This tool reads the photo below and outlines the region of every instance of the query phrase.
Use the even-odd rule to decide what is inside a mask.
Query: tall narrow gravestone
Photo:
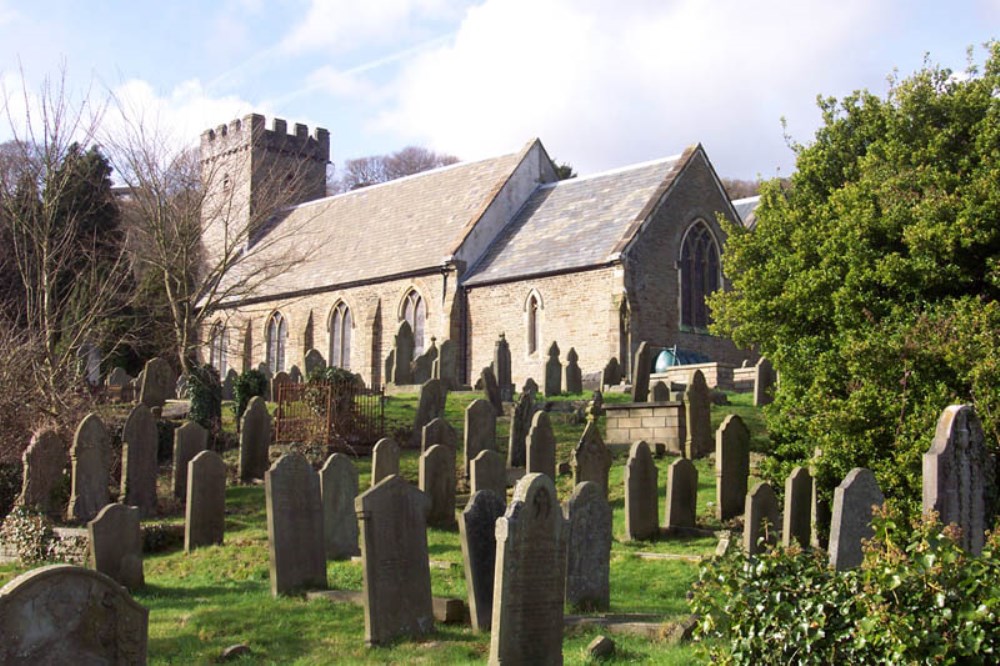
[[[769,484],[762,482],[755,485],[745,499],[745,515],[743,541],[744,552],[748,555],[753,555],[763,551],[762,536],[765,544],[774,544],[777,540],[776,532],[780,523],[780,511],[777,499],[773,489]]]
[[[491,490],[504,500],[506,496],[506,466],[502,455],[492,450],[485,450],[480,452],[472,462],[470,472],[470,492],[474,494],[482,490]]]
[[[447,395],[447,391],[438,379],[430,379],[422,385],[420,389],[417,409],[414,419],[411,446],[420,444],[424,427],[435,419],[444,417]]]
[[[505,499],[489,489],[473,493],[459,520],[460,534],[471,623],[474,631],[489,631],[491,622],[493,601],[496,549],[495,522],[503,515],[505,508]]]
[[[66,450],[61,439],[55,430],[46,429],[33,435],[30,444],[22,455],[23,471],[22,489],[18,501],[23,506],[32,507],[46,514],[61,510],[52,493],[62,480],[67,460]]]
[[[487,366],[481,370],[481,378],[483,390],[486,398],[493,407],[497,415],[500,416],[504,413],[500,390],[493,369]]]
[[[398,444],[392,438],[381,438],[373,448],[372,455],[372,462],[371,485],[373,487],[386,478],[390,476],[399,474],[399,464],[400,452]]]
[[[92,568],[110,577],[129,589],[134,591],[144,585],[142,553],[142,541],[140,525],[140,513],[138,508],[121,504],[109,504],[100,511],[95,519],[88,523],[89,549],[89,561]]]
[[[189,552],[198,547],[220,544],[224,541],[225,518],[225,495],[227,468],[225,463],[220,456],[212,451],[202,451],[189,461],[186,488],[185,552]]]
[[[512,381],[511,366],[511,354],[509,344],[505,338],[505,334],[501,333],[495,345],[493,366],[495,370],[501,400],[505,402],[509,402],[513,400],[513,396],[514,386]]]
[[[923,513],[936,512],[943,525],[956,524],[961,530],[960,545],[974,555],[980,555],[985,542],[984,533],[993,525],[994,517],[988,513],[988,498],[996,493],[995,465],[993,458],[986,446],[983,429],[971,405],[953,405],[946,408],[940,416],[932,445],[923,457]]]
[[[528,474],[518,482],[513,499],[504,516],[496,521],[497,556],[495,576],[489,664],[561,664],[563,635],[568,527],[561,511],[553,481],[544,474]]]
[[[297,453],[291,453],[281,456],[265,474],[265,489],[269,544],[271,593],[276,596],[302,588],[325,588],[327,584],[325,556],[323,542],[323,522],[319,476],[305,457]]]
[[[111,458],[111,435],[99,417],[92,412],[82,420],[76,431],[71,452],[71,496],[67,513],[70,519],[86,521],[92,519],[109,501],[109,482]]]
[[[126,421],[123,430],[123,448],[121,492],[125,504],[138,507],[142,516],[149,516],[155,513],[157,502],[156,485],[158,468],[157,459],[158,437],[156,423],[148,407],[140,403],[132,411]]]
[[[567,353],[567,364],[565,369],[566,389],[567,393],[574,394],[579,394],[583,392],[583,388],[582,371],[578,364],[578,355],[575,349],[571,347]]]
[[[188,472],[188,463],[199,453],[207,449],[208,443],[208,432],[195,421],[186,421],[181,427],[174,431],[173,464],[173,492],[176,498],[186,498],[186,487]]]
[[[415,345],[414,335],[409,323],[405,319],[400,325],[395,337],[394,352],[394,362],[390,379],[391,383],[398,385],[412,384],[411,363],[414,357]]]
[[[753,394],[754,400],[754,406],[761,407],[770,404],[773,400],[773,389],[776,382],[776,375],[772,364],[769,359],[762,357],[757,363],[755,368]]]
[[[704,376],[700,370],[696,370],[689,376],[685,397],[686,437],[684,446],[685,456],[692,460],[706,455],[712,451],[714,446],[710,421],[711,395]]]
[[[334,453],[327,460],[320,472],[320,481],[322,501],[324,544],[326,559],[331,560],[346,559],[359,554],[359,530],[354,505],[359,486],[357,469],[346,454]]]
[[[385,644],[403,636],[419,636],[432,632],[434,621],[426,531],[426,519],[430,504],[424,493],[394,474],[356,498],[355,507],[361,526],[361,539],[365,628],[365,643],[370,646]]]
[[[554,480],[556,472],[556,440],[550,422],[548,414],[543,411],[539,411],[534,414],[531,427],[528,434],[526,448],[526,473],[544,473]]]
[[[458,370],[458,353],[457,346],[450,340],[444,340],[440,347],[438,357],[434,362],[433,377],[439,379],[443,384],[447,390],[457,390],[460,385]]]
[[[546,397],[557,396],[562,392],[562,366],[559,357],[560,351],[556,342],[553,342],[548,351],[548,359],[545,366],[544,394]]]
[[[647,402],[648,398],[651,364],[651,351],[647,342],[641,341],[635,355],[632,378],[633,383],[632,396],[634,402]]]
[[[641,441],[633,444],[624,471],[625,501],[625,532],[627,540],[646,540],[655,538],[659,531],[658,492],[658,470],[647,442]]]
[[[566,601],[570,606],[587,611],[602,611],[608,609],[610,601],[610,561],[612,541],[612,510],[600,488],[594,482],[584,482],[577,485],[572,495],[565,505],[564,514],[569,526],[566,572]]]
[[[872,472],[864,468],[855,468],[848,474],[840,485],[835,489],[830,530],[829,547],[830,565],[839,572],[859,566],[863,560],[862,540],[869,539],[875,534],[871,524],[873,507],[884,505],[885,499]]]
[[[812,513],[811,503],[813,494],[813,480],[806,467],[796,466],[786,480],[785,489],[782,535],[782,544],[787,547],[794,543],[805,549],[811,545]]]
[[[573,453],[572,463],[574,474],[574,485],[587,481],[595,481],[607,497],[609,471],[612,463],[612,455],[605,445],[595,424],[592,420],[587,425],[582,436]]]
[[[419,486],[431,502],[426,523],[435,527],[449,529],[455,525],[455,454],[453,449],[442,445],[433,445],[420,457],[419,472]]]
[[[470,477],[471,467],[471,461],[475,459],[481,451],[496,449],[496,414],[492,406],[486,400],[478,399],[470,403],[465,412],[464,429],[464,461],[466,478]]]
[[[509,437],[508,456],[507,462],[508,466],[513,468],[526,466],[526,440],[534,412],[534,394],[523,390],[515,405],[511,418]]]
[[[715,463],[716,485],[716,517],[721,520],[727,520],[743,512],[749,474],[749,452],[750,434],[743,421],[738,415],[730,414],[724,420],[716,432],[716,459]]]
[[[682,458],[672,463],[668,469],[665,508],[665,528],[690,528],[696,525],[698,472],[690,460]]]
[[[240,437],[239,477],[241,481],[248,482],[254,479],[262,479],[267,471],[269,463],[269,450],[271,435],[271,418],[268,413],[265,401],[259,396],[255,396],[249,401],[246,411],[243,416]]]

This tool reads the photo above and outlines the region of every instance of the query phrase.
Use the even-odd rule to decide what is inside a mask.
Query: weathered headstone
[[[685,394],[686,438],[684,445],[685,456],[692,460],[709,454],[714,448],[712,437],[710,418],[711,402],[711,394],[703,374],[700,370],[695,370],[689,377]]]
[[[458,352],[456,344],[450,340],[444,340],[440,346],[438,352],[438,356],[434,363],[433,377],[439,379],[443,384],[447,390],[457,390],[460,386],[458,371]]]
[[[361,525],[365,630],[365,641],[369,646],[382,645],[402,636],[419,636],[432,632],[434,620],[426,530],[426,520],[430,505],[426,495],[396,474],[384,479],[356,499],[355,508]]]
[[[446,446],[454,451],[457,451],[457,441],[458,435],[454,428],[443,418],[439,417],[433,419],[424,426],[421,433],[421,451],[424,452],[431,446],[437,444]]]
[[[553,342],[548,351],[548,358],[545,365],[544,394],[546,397],[557,396],[562,392],[562,365],[559,359],[560,350],[556,342]]]
[[[567,353],[567,364],[565,369],[566,389],[567,393],[572,394],[579,394],[583,392],[583,386],[582,371],[578,364],[578,355],[575,348],[571,347]]]
[[[496,535],[495,528],[496,520],[504,514],[505,506],[505,498],[490,490],[481,490],[472,494],[459,520],[460,535],[471,623],[474,631],[489,631],[492,614],[496,552]]]
[[[612,461],[612,455],[602,440],[596,424],[592,420],[586,426],[583,434],[573,453],[572,463],[574,475],[574,486],[586,481],[592,481],[598,484],[606,496],[608,491],[608,476]]]
[[[230,368],[226,374],[222,384],[222,396],[223,400],[234,400],[234,385],[237,380],[238,382],[239,375],[235,369]]]
[[[773,402],[773,389],[776,382],[776,376],[772,363],[766,358],[762,356],[755,367],[753,395],[754,397],[754,406],[761,407]]]
[[[225,493],[227,473],[226,464],[219,455],[212,451],[205,450],[194,456],[187,464],[185,542],[185,551],[189,552],[195,548],[223,543],[225,527]]]
[[[480,399],[476,399],[465,409],[464,432],[464,462],[466,479],[470,474],[471,463],[483,450],[494,450],[496,446],[496,414],[492,405],[487,401]]]
[[[506,499],[506,466],[502,455],[496,451],[488,449],[480,452],[472,462],[470,468],[470,490],[471,494],[484,490],[494,491],[501,499]]]
[[[270,563],[271,593],[275,596],[303,588],[325,588],[327,584],[324,544],[323,517],[319,476],[305,457],[297,453],[288,453],[277,460],[265,474],[265,487]]]
[[[433,366],[438,356],[438,350],[436,344],[436,338],[432,337],[430,346],[414,360],[412,367],[412,381],[416,384],[422,384],[431,379],[433,375]]]
[[[716,517],[721,520],[726,520],[741,514],[744,509],[749,473],[749,455],[750,433],[739,415],[729,414],[724,420],[716,432],[716,456],[715,465],[716,487]]]
[[[359,530],[354,509],[354,502],[358,493],[358,471],[347,455],[340,453],[333,453],[326,461],[320,472],[320,482],[322,501],[323,525],[325,555],[328,560],[346,559],[359,554]]]
[[[399,464],[400,452],[398,444],[392,438],[381,438],[372,449],[372,462],[371,485],[373,487],[384,479],[390,476],[399,474]]]
[[[494,373],[491,367],[486,366],[481,370],[481,381],[485,397],[493,407],[498,416],[503,415],[503,405],[499,387]]]
[[[423,427],[435,419],[444,417],[447,394],[446,390],[438,379],[430,379],[422,385],[420,389],[417,409],[414,419],[411,445],[415,446],[421,443]]]
[[[201,425],[194,421],[187,421],[174,431],[173,464],[173,492],[175,497],[184,499],[187,495],[186,487],[188,472],[188,462],[201,452],[208,448],[208,433]]]
[[[419,488],[423,491],[430,501],[427,523],[431,526],[448,529],[455,525],[455,449],[438,444],[430,446],[421,456],[419,463]]]
[[[665,520],[664,527],[669,528],[690,528],[696,525],[698,473],[690,459],[680,458],[668,467],[665,507]]]
[[[501,399],[504,402],[509,402],[513,400],[514,386],[512,380],[511,367],[512,369],[510,348],[504,333],[501,333],[495,344],[493,367],[495,371]]]
[[[140,385],[140,402],[149,408],[164,406],[166,400],[173,398],[175,393],[176,376],[167,361],[161,358],[154,358],[147,362],[142,375],[142,381]]]
[[[121,504],[109,504],[101,510],[95,518],[88,523],[89,549],[89,561],[90,567],[108,576],[133,591],[144,585],[142,553],[142,540],[140,524],[140,512],[138,508]]]
[[[561,664],[563,634],[568,527],[561,511],[553,481],[544,474],[528,474],[518,482],[513,499],[506,512],[496,523],[497,551],[489,664]]]
[[[525,381],[522,388],[522,393],[531,395],[533,402],[540,388],[533,378],[529,377]]]
[[[655,538],[659,533],[658,470],[648,444],[642,440],[632,445],[624,471],[625,501],[625,534],[627,540],[647,540]]]
[[[392,372],[389,376],[392,383],[396,385],[405,385],[413,383],[411,368],[411,362],[414,356],[415,346],[414,335],[409,323],[405,320],[401,322],[395,337]]]
[[[543,411],[537,411],[532,418],[532,424],[527,437],[526,448],[526,473],[544,473],[554,480],[556,473],[556,439],[547,413]]]
[[[651,393],[653,402],[668,402],[671,398],[669,386],[663,380],[657,380],[652,386]]]
[[[535,409],[533,393],[527,391],[523,391],[516,402],[512,413],[509,434],[508,459],[508,466],[513,468],[526,466],[526,441]]]
[[[780,508],[773,489],[767,482],[761,482],[756,484],[746,497],[743,542],[743,550],[748,555],[753,555],[763,551],[762,538],[765,544],[775,544],[777,540],[777,531],[780,524]]]
[[[155,420],[149,408],[140,403],[133,408],[124,425],[123,432],[121,494],[124,504],[138,507],[142,516],[154,515],[157,505],[157,483],[158,464],[157,460],[158,436]]]
[[[294,384],[300,384],[304,382],[304,377],[302,372],[297,365],[293,365],[288,372],[290,380]]]
[[[612,541],[612,510],[600,487],[592,482],[583,482],[576,486],[564,509],[569,531],[566,576],[566,602],[576,608],[588,611],[602,611],[608,609],[610,601],[610,561]]]
[[[113,369],[106,379],[106,384],[110,392],[119,400],[124,402],[133,400],[134,392],[132,388],[132,384],[135,380],[122,367],[118,366]]]
[[[271,427],[272,421],[263,398],[259,396],[252,397],[242,418],[240,437],[239,477],[241,481],[248,482],[254,479],[263,479],[269,465],[269,450],[271,438]]]
[[[321,352],[314,348],[308,350],[304,357],[305,374],[307,379],[317,370],[322,370],[326,368],[326,362]]]
[[[104,574],[77,566],[65,565],[51,565],[29,571],[16,578],[0,589],[0,634],[5,638],[0,643],[0,664],[147,664],[148,610],[136,603],[120,585]]]
[[[612,357],[605,366],[602,372],[602,387],[612,386],[616,386],[620,383],[622,375],[621,367],[617,358],[616,357]]]
[[[995,462],[986,446],[983,430],[978,417],[971,405],[953,405],[946,408],[940,416],[932,445],[923,457],[923,513],[936,512],[943,525],[956,524],[961,530],[960,542],[963,548],[975,555],[980,555],[984,545],[984,533],[994,524],[994,516],[988,512],[988,498],[996,495]]]
[[[809,547],[811,542],[812,514],[811,503],[813,492],[813,480],[806,467],[796,466],[786,480],[785,485],[782,536],[782,544],[787,547],[794,543],[805,549]]]
[[[92,519],[109,501],[109,492],[111,453],[111,435],[97,414],[91,413],[82,420],[76,431],[70,454],[71,458],[71,494],[67,514],[70,519],[85,521]]]
[[[829,547],[830,565],[839,572],[859,566],[863,562],[862,540],[871,538],[874,534],[872,526],[872,510],[874,506],[883,506],[885,499],[872,472],[864,468],[854,468],[835,490],[830,528]]]
[[[647,402],[649,390],[649,380],[651,368],[651,351],[647,342],[642,341],[639,346],[635,354],[633,368],[632,381],[633,385],[632,392],[632,397],[634,402]]]
[[[62,440],[55,430],[45,429],[33,435],[29,445],[22,455],[23,471],[22,489],[17,501],[18,504],[36,509],[46,514],[62,510],[52,493],[62,480],[67,461],[66,450]]]
[[[271,389],[270,394],[273,401],[277,402],[280,397],[279,388],[282,386],[294,383],[289,373],[284,371],[277,371],[271,380]]]

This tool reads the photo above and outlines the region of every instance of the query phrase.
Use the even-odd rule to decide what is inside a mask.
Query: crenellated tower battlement
[[[288,124],[286,120],[273,117],[270,130],[266,128],[266,118],[260,114],[248,114],[241,119],[235,119],[230,122],[205,131],[201,134],[201,155],[203,160],[210,159],[255,147],[288,155],[320,161],[325,165],[329,161],[330,147],[330,136],[328,129],[316,127],[311,135],[308,126],[298,123],[294,123],[294,133],[288,133]]]

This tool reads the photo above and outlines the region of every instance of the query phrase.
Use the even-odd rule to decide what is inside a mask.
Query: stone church
[[[459,382],[471,384],[492,360],[496,340],[503,334],[510,346],[513,382],[519,387],[529,376],[541,381],[549,347],[555,341],[564,356],[574,347],[583,373],[599,372],[613,356],[628,368],[640,340],[657,347],[675,347],[705,359],[740,365],[746,353],[707,332],[706,295],[724,285],[719,258],[726,239],[716,216],[740,220],[702,146],[695,145],[674,156],[567,180],[557,180],[553,163],[539,139],[529,141],[519,152],[449,166],[333,196],[324,196],[330,133],[298,124],[290,134],[284,120],[275,119],[268,128],[262,116],[254,114],[202,133],[201,146],[203,173],[225,174],[206,183],[208,201],[224,201],[240,218],[226,225],[256,225],[242,250],[256,262],[233,270],[223,282],[258,276],[254,290],[221,301],[203,334],[209,360],[223,374],[265,364],[273,372],[303,367],[306,351],[317,348],[328,364],[350,369],[372,385],[387,383],[386,364],[402,321],[412,329],[417,355],[430,346],[450,341],[456,351]],[[260,192],[280,187],[296,173],[292,203],[263,221],[253,221]],[[224,242],[206,233],[207,252]],[[202,212],[206,229],[218,207]]]

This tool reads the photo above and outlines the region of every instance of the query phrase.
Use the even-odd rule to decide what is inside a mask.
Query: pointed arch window
[[[224,378],[228,370],[227,356],[229,347],[229,332],[220,321],[213,325],[210,335],[209,361],[211,365],[218,371],[220,378]]]
[[[713,234],[704,222],[699,219],[688,231],[682,244],[680,263],[681,327],[695,329],[706,329],[711,320],[705,298],[719,288],[720,282],[719,250]]]
[[[540,321],[540,303],[537,294],[532,293],[529,297],[526,308],[527,312],[527,348],[529,354],[535,354],[538,350],[541,338]]]
[[[412,289],[407,293],[404,301],[403,314],[404,319],[409,323],[414,335],[414,351],[415,355],[419,355],[424,350],[424,335],[426,319],[426,309],[424,301],[420,295],[416,290]]]
[[[334,308],[331,314],[330,325],[330,345],[329,356],[331,366],[350,369],[350,363],[353,321],[350,309],[345,302],[340,301]]]
[[[285,370],[285,356],[288,333],[287,321],[280,312],[275,312],[268,321],[266,329],[266,363],[272,374]]]

